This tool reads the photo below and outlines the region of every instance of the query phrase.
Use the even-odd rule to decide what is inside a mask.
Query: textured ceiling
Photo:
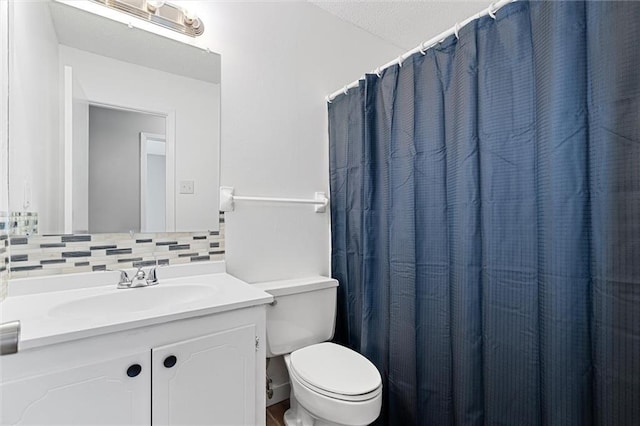
[[[332,0],[308,0],[312,3],[334,15],[405,50],[410,50],[425,41],[454,26],[456,22],[460,22],[488,7],[491,1],[441,1],[425,0],[421,1],[391,0],[382,1]]]

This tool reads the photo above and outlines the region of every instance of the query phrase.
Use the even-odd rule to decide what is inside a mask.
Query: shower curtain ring
[[[454,27],[454,32],[456,39],[459,39],[459,23],[456,23]]]
[[[422,43],[420,46],[419,52],[420,52],[422,56],[426,55],[426,50],[425,43]]]
[[[348,88],[346,84],[343,89],[343,92],[346,96],[348,93]]]
[[[488,15],[494,20],[496,20],[496,17],[495,12],[497,12],[493,10],[494,8],[495,3],[491,3],[488,8]]]
[[[377,76],[379,79],[381,76],[381,72],[380,67],[377,67],[374,72]]]
[[[398,61],[397,59],[399,67],[401,68],[403,63],[403,57],[401,54],[398,58]]]
[[[331,104],[332,103],[332,99],[331,99],[330,95],[327,95],[325,98],[327,102],[327,103]]]

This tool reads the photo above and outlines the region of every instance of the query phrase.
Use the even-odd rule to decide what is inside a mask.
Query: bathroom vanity
[[[264,425],[265,329],[265,305],[273,300],[272,296],[223,272],[167,278],[177,273],[168,267],[157,286],[131,289],[116,289],[117,273],[104,273],[113,283],[77,288],[68,281],[96,280],[96,274],[78,274],[50,279],[48,290],[63,282],[68,289],[42,292],[44,279],[35,285],[30,285],[27,278],[18,284],[23,288],[34,287],[35,292],[11,296],[2,303],[1,322],[21,320],[21,334],[17,353],[0,357],[0,424],[131,425],[207,424],[212,425]]]
[[[17,352],[1,338],[0,377],[0,424],[117,425],[183,424],[233,425],[265,424],[265,307],[274,297],[225,273],[224,262],[202,264],[224,256],[224,228],[218,215],[221,56],[210,49],[211,36],[195,39],[174,25],[177,21],[201,32],[205,21],[178,7],[147,1],[109,2],[59,0],[30,2],[14,0],[0,8],[3,71],[0,85],[10,93],[7,129],[11,148],[4,182],[10,182],[8,208],[15,220],[10,221],[11,248],[2,253],[10,272],[9,297],[0,303],[0,325],[20,321]],[[119,272],[87,272],[152,264],[171,265],[158,272],[158,286],[118,289]],[[173,25],[157,26],[176,13]],[[42,278],[18,278],[32,275],[52,274]],[[184,268],[178,264],[189,261],[198,263]],[[131,17],[131,5],[142,7]]]

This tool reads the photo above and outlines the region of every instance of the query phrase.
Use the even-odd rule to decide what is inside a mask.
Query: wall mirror
[[[9,44],[10,95],[9,114],[9,211],[34,218],[28,234],[140,232],[191,232],[218,229],[219,144],[220,132],[220,54],[92,12],[75,5],[89,2],[43,1],[31,2],[10,1]],[[108,9],[98,3],[91,6]]]

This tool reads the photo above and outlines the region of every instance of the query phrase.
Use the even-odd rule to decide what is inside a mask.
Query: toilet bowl
[[[283,355],[289,375],[291,387],[290,404],[284,418],[286,426],[364,426],[372,423],[380,415],[382,396],[382,382],[378,370],[367,358],[351,349],[329,342],[333,336],[336,308],[336,280],[323,277],[313,277],[302,279],[259,283],[255,285],[273,295],[275,300],[267,309],[267,357]]]
[[[346,425],[355,426],[368,425],[374,421],[380,413],[382,397],[382,386],[380,376],[374,365],[363,356],[347,348],[331,343],[320,343],[299,350],[285,356],[285,363],[289,372],[292,389],[290,400],[292,402],[291,407],[285,415],[286,426],[311,426]]]

